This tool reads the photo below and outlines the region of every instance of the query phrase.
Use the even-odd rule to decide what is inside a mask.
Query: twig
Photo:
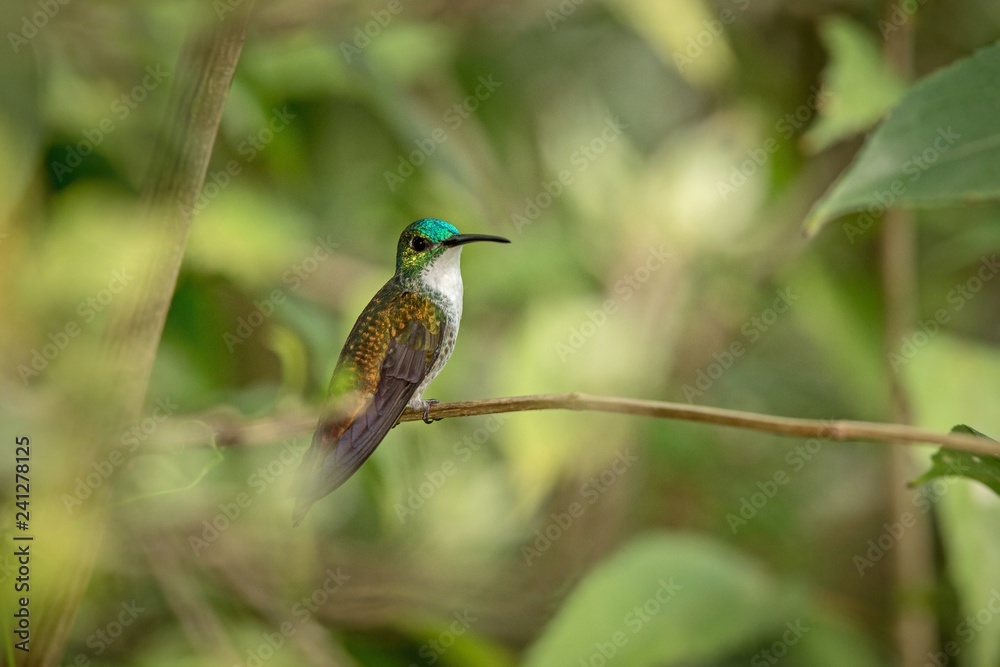
[[[712,407],[630,398],[589,395],[575,392],[566,394],[545,394],[432,404],[428,416],[439,419],[539,410],[566,410],[617,413],[713,424],[766,432],[789,437],[814,438],[833,441],[864,441],[909,444],[929,443],[980,455],[1000,456],[1000,444],[965,434],[946,434],[903,425],[842,420],[821,420],[783,417]],[[190,421],[165,426],[159,441],[176,446],[207,445],[213,433],[219,446],[245,446],[267,444],[313,432],[316,421],[315,415],[296,414],[244,422],[213,416],[197,417],[202,426],[192,428]],[[399,418],[400,423],[422,419],[422,411],[407,410]]]

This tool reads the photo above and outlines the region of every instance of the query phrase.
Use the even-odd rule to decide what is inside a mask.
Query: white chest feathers
[[[446,250],[435,262],[425,268],[421,274],[421,280],[425,288],[442,301],[439,305],[445,309],[447,315],[454,318],[456,325],[461,316],[463,296],[463,283],[460,268],[461,247],[455,247]]]

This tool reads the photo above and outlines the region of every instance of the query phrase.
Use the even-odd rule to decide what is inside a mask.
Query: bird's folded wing
[[[323,471],[337,477],[344,475],[337,485],[354,473],[371,454],[395,423],[438,356],[440,336],[431,333],[421,321],[411,321],[396,338],[390,340],[378,383],[374,395],[353,421],[343,432],[337,444],[337,456],[328,458]]]
[[[395,423],[440,353],[441,327],[437,326],[433,332],[421,320],[412,320],[406,324],[396,336],[390,339],[374,392],[370,398],[362,399],[356,391],[341,397],[333,410],[322,419],[303,462],[303,477],[298,491],[303,514],[313,502],[336,489],[360,468]]]

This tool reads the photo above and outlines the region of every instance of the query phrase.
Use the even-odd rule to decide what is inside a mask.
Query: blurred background
[[[900,294],[886,289],[883,225],[851,214],[806,240],[802,220],[913,81],[991,44],[1000,33],[1000,8],[983,0],[877,2],[873,0],[566,0],[546,2],[258,1],[218,134],[150,384],[144,415],[94,460],[76,466],[76,412],[95,412],[87,369],[114,303],[158,249],[137,220],[137,201],[186,35],[235,12],[241,2],[40,1],[4,3],[0,98],[0,248],[4,517],[13,505],[14,436],[28,434],[32,443],[33,584],[41,589],[80,557],[80,545],[98,550],[60,665],[937,665],[1000,665],[1000,505],[981,484],[951,477],[907,490],[933,450],[783,438],[711,426],[615,415],[550,411],[401,424],[353,479],[314,507],[302,527],[290,527],[293,476],[344,338],[362,307],[392,273],[397,235],[412,219],[440,216],[466,232],[507,235],[511,246],[472,246],[464,252],[465,314],[456,352],[428,394],[443,401],[569,391],[695,403],[789,416],[912,422],[943,431],[962,421],[994,436],[1000,432],[1000,282],[989,258],[1000,248],[1000,210],[989,201],[917,211],[908,222],[915,280]],[[243,447],[213,441],[209,426],[249,423],[268,433]],[[80,528],[79,515],[105,491],[112,495],[97,530]],[[914,314],[905,338],[885,335],[897,298]],[[18,566],[5,545],[0,570],[6,606]],[[890,62],[891,43],[902,44],[904,66]]]

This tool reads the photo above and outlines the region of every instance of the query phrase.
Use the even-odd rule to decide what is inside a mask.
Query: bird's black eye
[[[418,252],[422,252],[426,250],[428,246],[428,242],[423,238],[418,236],[414,236],[410,242],[410,246],[413,250]]]

